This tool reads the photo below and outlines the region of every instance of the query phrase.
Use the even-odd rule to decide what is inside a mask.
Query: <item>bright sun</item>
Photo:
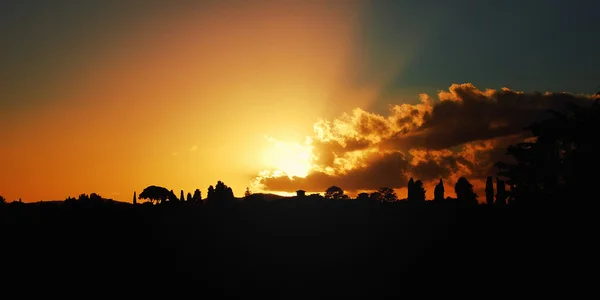
[[[283,172],[289,176],[306,177],[311,169],[312,163],[311,164],[312,156],[312,147],[308,145],[304,145],[297,143],[277,141],[272,138],[267,137],[267,139],[270,143],[270,147],[263,153],[263,161],[268,167]]]

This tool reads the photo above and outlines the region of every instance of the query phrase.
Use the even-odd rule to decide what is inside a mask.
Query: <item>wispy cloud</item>
[[[198,146],[197,145],[193,145],[189,150],[190,152],[194,152],[198,150]]]

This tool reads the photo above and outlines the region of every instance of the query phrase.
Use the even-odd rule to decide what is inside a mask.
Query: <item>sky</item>
[[[324,191],[330,185],[338,185],[352,195],[385,186],[394,188],[402,198],[409,177],[424,180],[428,198],[433,198],[433,184],[444,178],[447,194],[453,196],[452,186],[459,176],[466,176],[480,192],[487,176],[495,176],[492,163],[503,158],[506,146],[528,137],[522,129],[548,108],[561,108],[569,100],[588,104],[591,94],[600,91],[599,20],[600,3],[585,0],[557,1],[463,1],[339,1],[62,1],[9,0],[0,2],[0,141],[0,194],[10,201],[20,198],[24,201],[57,200],[93,191],[107,198],[128,201],[147,186],[158,185],[187,193],[199,188],[205,196],[208,186],[222,180],[240,197],[247,186],[256,192]]]

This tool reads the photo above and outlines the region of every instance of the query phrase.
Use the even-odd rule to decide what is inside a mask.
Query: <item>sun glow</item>
[[[288,142],[278,141],[270,137],[266,137],[270,144],[266,151],[263,154],[263,160],[266,166],[280,172],[285,174],[290,177],[306,177],[312,168],[312,159],[313,161],[312,147],[309,140],[303,144],[296,142]]]

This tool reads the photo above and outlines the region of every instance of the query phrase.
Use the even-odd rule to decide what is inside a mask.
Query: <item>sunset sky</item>
[[[600,90],[599,20],[600,2],[586,0],[554,1],[423,0],[417,1],[253,1],[51,1],[1,1],[0,7],[0,194],[11,201],[22,197],[23,201],[56,200],[91,192],[126,202],[150,184],[188,193],[199,187],[205,197],[208,186],[222,180],[240,197],[248,185],[253,191],[292,192],[298,189],[321,193],[330,185],[339,185],[351,195],[383,186],[395,188],[403,198],[409,176],[425,181],[428,199],[433,197],[433,183],[444,177],[447,195],[454,196],[453,185],[458,176],[464,175],[481,191],[487,175],[494,175],[492,164],[503,157],[505,146],[527,137],[522,129],[547,108],[561,108],[568,99],[583,103]]]

